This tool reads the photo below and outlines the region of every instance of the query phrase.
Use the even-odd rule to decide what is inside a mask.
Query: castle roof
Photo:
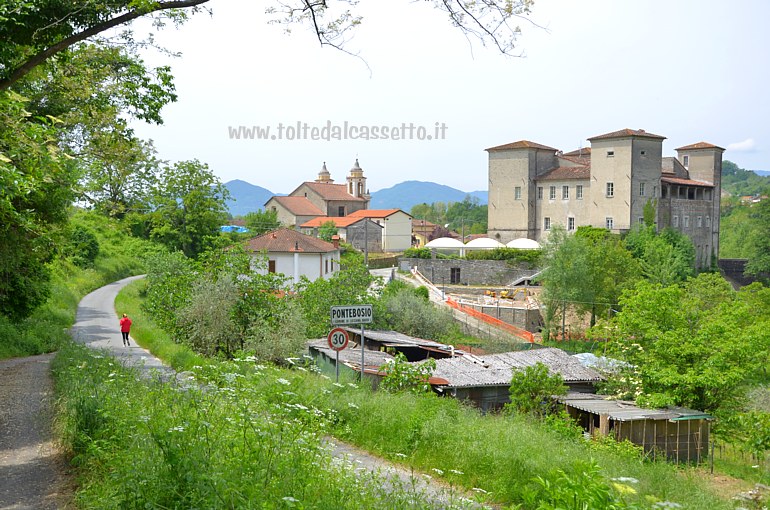
[[[584,147],[579,149],[578,149],[562,154],[562,156],[570,157],[589,158],[591,154],[591,147]]]
[[[588,138],[589,141],[631,137],[639,137],[663,140],[665,139],[665,137],[647,132],[644,130],[634,130],[626,128],[616,131]]]
[[[571,179],[588,180],[590,177],[590,166],[578,166],[564,167],[558,166],[560,167],[555,167],[547,171],[547,172],[536,178],[537,181],[548,180],[573,180]]]
[[[696,143],[680,147],[674,150],[677,150],[675,151],[696,150],[716,149],[719,150],[724,151],[725,149],[721,147],[714,145],[710,143],[701,141]]]
[[[316,206],[308,199],[306,197],[296,196],[273,196],[268,202],[274,200],[291,213],[297,216],[323,216],[324,212]]]
[[[338,250],[333,244],[318,238],[306,235],[292,229],[281,228],[251,239],[245,244],[245,248],[250,251],[287,252],[326,253]]]
[[[704,181],[700,181],[675,177],[669,177],[665,175],[661,177],[661,182],[672,184],[686,185],[690,186],[707,187],[714,187],[714,183]]]
[[[487,151],[497,151],[519,149],[531,149],[544,150],[556,152],[557,149],[533,142],[525,140],[521,140],[516,142],[506,144],[485,149]]]

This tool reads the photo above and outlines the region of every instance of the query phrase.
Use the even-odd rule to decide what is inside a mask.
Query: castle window
[[[707,227],[711,227],[711,219],[709,215],[707,215],[706,218],[706,225]]]
[[[568,231],[574,231],[575,229],[575,218],[573,217],[568,217]]]
[[[583,198],[583,185],[576,185],[576,199],[578,200],[582,200]]]
[[[338,216],[340,217],[344,217],[345,215],[345,206],[339,206],[338,209]]]
[[[515,200],[521,200],[521,195],[522,195],[521,191],[522,191],[520,186],[516,186],[514,190],[514,196]]]
[[[550,186],[549,189],[549,199],[551,200],[555,200],[556,198],[556,186]]]
[[[607,155],[608,159],[610,157],[614,157],[614,150],[609,150],[607,151]]]
[[[612,230],[614,227],[614,221],[612,217],[606,217],[605,220],[605,228],[608,230]]]
[[[646,151],[645,150],[641,150],[640,154],[643,156],[646,155]]]
[[[610,198],[615,196],[614,195],[614,183],[612,182],[607,182],[606,185],[606,197]]]
[[[712,190],[710,189],[706,189],[705,192],[705,200],[712,200]]]
[[[551,221],[550,217],[544,217],[544,229],[545,231],[549,231],[551,228]]]
[[[678,228],[679,224],[679,217],[677,216],[673,216],[672,221],[672,226]]]
[[[683,219],[683,227],[685,228],[689,228],[689,216],[684,216]]]
[[[645,196],[645,184],[644,182],[640,182],[639,185],[639,195],[641,196]]]
[[[537,198],[538,200],[542,200],[543,198],[543,188],[542,186],[538,186],[537,189]]]
[[[638,223],[639,225],[643,225],[644,223],[644,218],[640,216],[639,218],[638,216]]]
[[[655,197],[657,197],[657,188],[658,190],[657,186],[653,186],[653,192],[652,196]]]
[[[568,200],[569,198],[569,186],[562,186],[562,200]]]
[[[684,155],[682,158],[682,163],[685,168],[688,168],[689,166],[689,155]]]
[[[702,216],[697,216],[696,221],[696,226],[697,228],[701,228],[702,226]]]

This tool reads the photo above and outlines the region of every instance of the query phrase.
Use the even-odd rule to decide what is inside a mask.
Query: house
[[[291,229],[282,228],[251,239],[245,245],[246,250],[256,254],[263,253],[267,256],[267,266],[264,271],[272,273],[281,273],[292,278],[294,283],[298,283],[303,275],[311,281],[321,278],[330,278],[339,270],[340,252],[338,245],[299,232]]]
[[[364,209],[350,213],[349,216],[360,218],[368,218],[383,227],[382,234],[382,243],[383,251],[388,252],[401,252],[411,247],[412,241],[412,216],[400,209],[390,209],[380,210]]]
[[[367,218],[351,217],[353,216],[339,217],[320,216],[300,224],[300,231],[308,235],[318,236],[319,228],[324,224],[331,221],[337,229],[339,237],[344,240],[355,248],[362,251],[366,248],[370,252],[382,252],[382,231],[384,227]]]
[[[670,461],[681,462],[699,462],[708,457],[710,422],[715,418],[705,413],[685,408],[673,407],[662,409],[647,409],[638,407],[632,402],[608,399],[604,396],[581,393],[571,393],[558,399],[564,405],[568,414],[574,419],[590,434],[612,435],[617,441],[628,440],[655,456],[662,455]]]
[[[599,373],[583,366],[580,362],[560,349],[552,348],[536,349],[481,356],[469,355],[438,360],[431,383],[437,391],[464,400],[470,401],[485,411],[498,409],[510,401],[509,392],[513,371],[532,366],[539,362],[544,364],[551,374],[559,374],[563,379],[565,384],[573,391],[594,392],[594,384],[604,380]]]
[[[302,183],[286,197],[273,197],[264,204],[265,210],[277,211],[279,220],[283,225],[298,226],[317,216],[343,217],[351,213],[368,207],[370,197],[363,171],[357,158],[349,173],[346,184],[335,184],[324,162],[316,180]]]
[[[561,225],[571,232],[584,225],[605,228],[616,233],[625,232],[643,221],[645,205],[652,207],[657,228],[671,227],[685,234],[692,240],[696,250],[696,267],[709,268],[718,255],[722,156],[724,149],[704,141],[677,148],[677,157],[662,157],[662,144],[665,137],[640,130],[623,129],[589,138],[590,148],[564,153],[552,147],[524,140],[488,148],[489,205],[488,220],[488,235],[506,243],[518,237],[541,241],[555,224]]]

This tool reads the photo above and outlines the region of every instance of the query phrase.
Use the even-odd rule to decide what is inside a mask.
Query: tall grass
[[[321,427],[322,431],[386,458],[469,490],[474,488],[494,502],[530,508],[533,498],[543,498],[543,484],[556,483],[573,474],[580,484],[592,483],[609,491],[627,507],[652,508],[655,503],[674,502],[686,508],[732,508],[728,499],[711,491],[703,474],[693,468],[678,468],[667,463],[642,460],[633,450],[613,442],[592,443],[519,416],[483,415],[453,399],[434,396],[376,392],[349,382],[337,384],[307,368],[283,369],[261,365],[256,362],[212,362],[206,367],[186,366],[200,383],[215,388],[228,388],[235,384],[249,395],[257,395],[266,409],[290,410],[291,419],[302,421],[305,427]],[[137,284],[132,284],[119,298],[131,314],[138,315],[139,291]],[[153,347],[162,349],[168,338],[156,330]],[[232,403],[229,416],[236,421],[244,409]],[[584,480],[580,477],[590,471],[590,465],[598,466],[597,478]],[[156,397],[168,404],[176,397],[163,394]],[[137,340],[144,343],[142,329],[136,332]],[[191,420],[179,410],[178,420]]]
[[[389,488],[375,475],[358,473],[353,464],[333,459],[321,439],[335,413],[302,403],[294,389],[308,382],[270,366],[251,366],[248,377],[233,363],[198,369],[201,380],[209,380],[209,385],[175,385],[139,378],[136,372],[121,367],[115,360],[71,343],[56,358],[54,366],[61,406],[60,430],[81,469],[81,485],[76,501],[80,509],[145,508],[226,508],[263,509],[267,508],[374,509],[431,508],[429,501],[406,486]]]

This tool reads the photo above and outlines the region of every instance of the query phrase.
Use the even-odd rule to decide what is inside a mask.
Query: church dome
[[[359,177],[363,176],[363,171],[359,164],[357,157],[353,166],[350,171],[350,175],[352,176]]]
[[[331,183],[333,183],[330,173],[327,168],[325,162],[324,162],[321,170],[318,175],[316,182]]]

